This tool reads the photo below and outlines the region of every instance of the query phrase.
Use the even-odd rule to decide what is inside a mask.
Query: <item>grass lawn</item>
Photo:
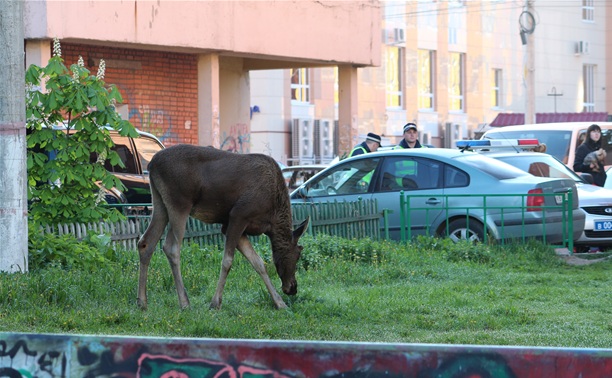
[[[451,243],[447,240],[423,238],[408,244],[305,236],[302,241],[305,246],[298,275],[298,296],[283,296],[288,306],[287,310],[276,310],[260,278],[244,258],[237,254],[225,288],[221,310],[209,310],[209,305],[220,270],[221,253],[218,247],[202,249],[192,245],[183,248],[182,271],[192,308],[180,310],[169,265],[162,252],[155,253],[149,275],[147,312],[136,307],[138,260],[136,251],[117,251],[110,260],[92,269],[57,267],[32,268],[28,274],[0,274],[0,332],[18,332],[260,339],[349,341],[612,348],[612,262],[607,253],[598,255],[603,261],[580,265],[569,264],[556,255],[553,248],[535,242],[503,247]],[[269,247],[262,242],[256,246],[266,261],[272,282],[280,289],[280,281],[270,261]]]

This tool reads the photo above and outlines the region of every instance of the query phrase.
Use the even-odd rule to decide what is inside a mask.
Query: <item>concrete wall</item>
[[[115,46],[136,45],[140,48],[206,53],[213,52],[253,58],[252,67],[247,63],[247,69],[260,68],[268,64],[279,66],[278,61],[342,62],[358,65],[379,65],[378,49],[380,45],[378,1],[177,1],[161,0],[87,1],[47,1],[25,0],[25,39],[46,39],[55,37],[68,42],[111,44]]]
[[[314,378],[367,377],[404,378],[453,377],[457,378],[480,377],[508,378],[513,377],[529,378],[556,377],[612,377],[612,349],[588,349],[446,345],[326,342],[159,338],[0,333],[0,376],[5,377],[186,377],[284,377]]]

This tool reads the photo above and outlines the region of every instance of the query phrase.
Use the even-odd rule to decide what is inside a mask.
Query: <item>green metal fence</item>
[[[431,230],[431,225],[436,215],[431,213],[442,211],[445,219],[445,234],[449,233],[450,219],[461,213],[460,217],[464,217],[468,228],[470,222],[480,222],[484,227],[484,242],[488,242],[492,234],[490,226],[493,221],[498,232],[497,240],[503,244],[509,241],[525,240],[531,237],[526,233],[527,228],[534,225],[526,223],[526,217],[531,210],[526,198],[535,196],[548,197],[554,197],[556,205],[537,205],[537,211],[543,214],[539,224],[534,224],[542,229],[541,240],[546,243],[548,233],[551,229],[552,219],[557,220],[560,216],[562,245],[573,252],[573,236],[574,232],[573,217],[574,202],[573,197],[573,190],[556,193],[518,194],[484,194],[472,195],[468,194],[446,195],[436,195],[436,198],[441,199],[442,204],[436,207],[430,206],[415,206],[414,202],[421,198],[431,198],[431,195],[423,194],[407,194],[402,191],[399,196],[400,218],[400,237],[402,241],[412,240],[413,234],[413,212],[418,211],[425,211],[425,235],[439,235],[440,229]],[[521,234],[508,232],[510,217],[516,217],[517,212],[520,216]],[[499,205],[505,202],[510,203],[514,202],[520,197],[520,204],[515,206],[505,205]],[[453,204],[452,203],[467,202],[471,204]],[[505,197],[509,201],[504,201]]]

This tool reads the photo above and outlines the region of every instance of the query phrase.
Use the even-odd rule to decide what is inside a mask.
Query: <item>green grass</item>
[[[349,341],[612,348],[612,260],[581,266],[568,265],[556,256],[553,249],[537,243],[502,248],[484,245],[453,244],[445,240],[425,238],[404,245],[390,242],[354,241],[322,236],[316,240],[308,236],[302,239],[305,246],[298,275],[299,293],[294,297],[283,296],[289,309],[276,311],[260,278],[243,257],[237,254],[225,288],[221,310],[208,310],[221,265],[221,250],[213,247],[203,250],[191,245],[182,249],[182,272],[192,307],[180,311],[168,262],[162,252],[155,252],[149,274],[148,311],[140,311],[136,305],[138,258],[135,251],[119,251],[110,262],[102,264],[92,271],[57,267],[35,268],[26,274],[0,274],[0,332],[61,333],[140,336]],[[264,257],[273,283],[279,288],[280,282],[270,261],[270,251],[265,243],[255,247]]]

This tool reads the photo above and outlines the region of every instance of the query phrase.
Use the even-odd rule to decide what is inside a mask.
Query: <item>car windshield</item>
[[[526,175],[526,172],[512,166],[512,165],[501,163],[497,160],[478,154],[465,154],[467,155],[462,155],[456,158],[458,160],[490,175],[500,180],[517,178]]]
[[[305,190],[306,196],[311,197],[340,194],[355,194],[367,192],[372,178],[373,173],[377,166],[380,158],[366,158],[343,164],[339,164],[331,170],[309,183]]]
[[[533,155],[517,154],[512,155],[495,157],[495,159],[503,161],[535,176],[543,177],[571,179],[577,182],[585,182],[565,165],[550,155],[544,154]]]
[[[567,159],[570,147],[571,135],[571,131],[557,130],[515,131],[507,131],[503,130],[490,131],[482,138],[487,139],[538,139],[539,142],[546,144],[546,153],[552,155],[564,163],[567,163]]]
[[[164,148],[154,140],[144,136],[137,138],[133,138],[136,145],[143,172],[143,173],[148,174],[148,165],[154,154]]]

